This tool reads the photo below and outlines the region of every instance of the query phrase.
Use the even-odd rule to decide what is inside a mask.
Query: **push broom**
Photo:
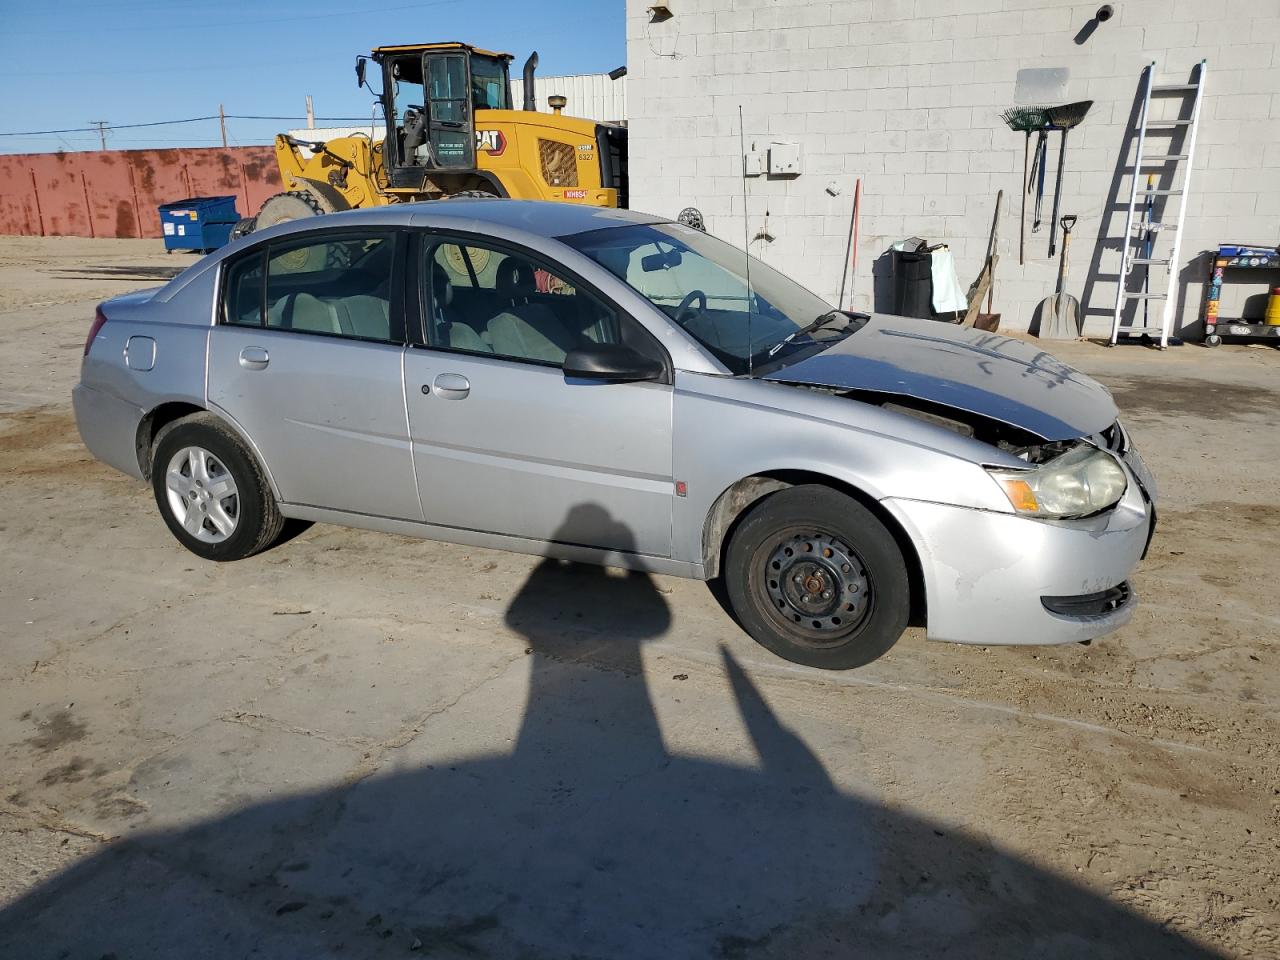
[[[1025,264],[1025,227],[1026,197],[1030,189],[1028,177],[1028,158],[1031,133],[1037,131],[1043,131],[1046,123],[1045,111],[1041,108],[1011,108],[1000,115],[1011,130],[1024,132],[1024,162],[1019,241],[1019,264]]]

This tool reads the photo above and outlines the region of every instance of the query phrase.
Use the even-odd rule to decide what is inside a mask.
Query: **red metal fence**
[[[266,198],[282,189],[272,147],[261,146],[230,148],[197,148],[0,155],[0,235],[56,235],[94,237],[161,237],[158,205],[199,196],[235,195],[240,216],[256,213]]]

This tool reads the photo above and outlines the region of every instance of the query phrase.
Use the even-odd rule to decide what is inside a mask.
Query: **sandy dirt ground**
[[[1089,646],[990,648],[930,644],[915,628],[883,659],[850,674],[824,674],[779,662],[742,635],[702,583],[560,566],[532,558],[316,525],[250,561],[212,566],[185,552],[165,530],[147,488],[93,461],[79,443],[68,400],[96,299],[153,284],[193,261],[146,241],[0,240],[0,957],[497,957],[1280,956],[1280,604],[1275,587],[1280,539],[1280,349],[1240,346],[1154,350],[1065,343],[1053,352],[1108,384],[1160,487],[1160,528],[1133,582],[1143,602],[1130,626]]]

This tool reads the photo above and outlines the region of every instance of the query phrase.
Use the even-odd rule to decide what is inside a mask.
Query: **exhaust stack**
[[[536,111],[535,85],[535,72],[539,62],[538,54],[535,50],[527,60],[523,68],[523,111]]]

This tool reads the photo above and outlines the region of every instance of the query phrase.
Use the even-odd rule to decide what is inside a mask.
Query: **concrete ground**
[[[163,255],[154,241],[0,240],[0,957],[491,957],[495,958],[1013,956],[1057,957],[1280,956],[1280,600],[1274,587],[1280,531],[1280,350],[1252,347],[1145,349],[1062,343],[1053,352],[1109,384],[1162,489],[1160,529],[1134,581],[1143,603],[1130,626],[1089,646],[990,648],[930,644],[914,629],[884,658],[854,673],[829,674],[793,667],[755,647],[700,583],[561,566],[531,558],[317,525],[247,562],[212,566],[185,552],[164,529],[148,489],[91,460],[78,441],[67,398],[97,298],[144,285],[190,258]]]

